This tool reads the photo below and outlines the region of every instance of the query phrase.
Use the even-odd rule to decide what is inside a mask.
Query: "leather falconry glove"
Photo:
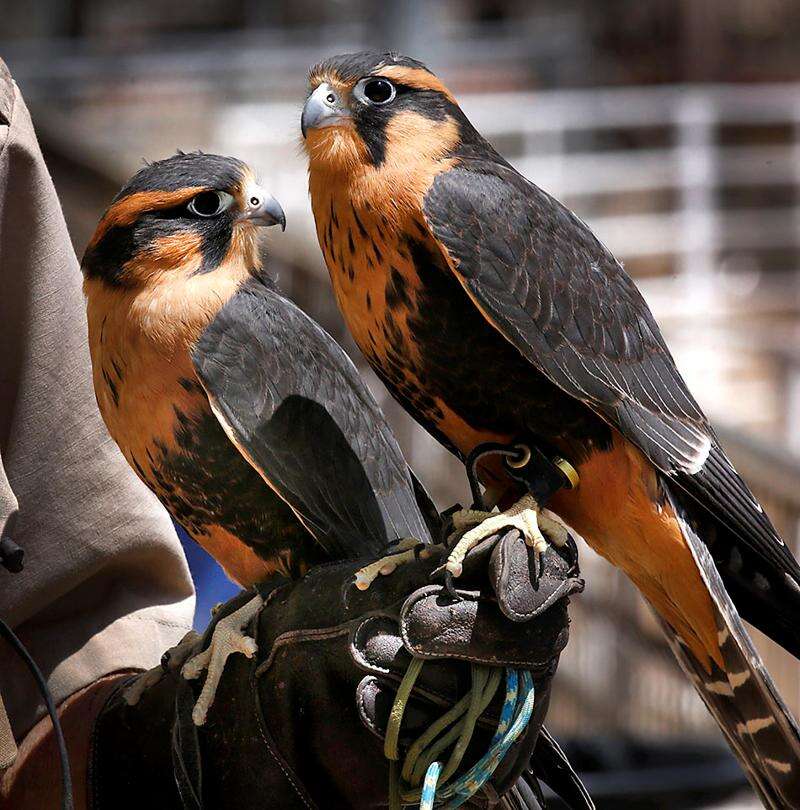
[[[195,726],[190,714],[202,684],[180,677],[180,660],[164,660],[164,676],[129,706],[121,688],[109,701],[96,723],[90,778],[91,808],[240,808],[339,808],[433,806],[430,782],[435,781],[436,807],[543,807],[538,779],[545,781],[574,808],[594,806],[555,742],[542,728],[557,662],[568,638],[568,595],[582,591],[574,543],[547,550],[539,565],[517,530],[485,541],[468,553],[456,592],[431,580],[431,574],[447,559],[444,545],[361,591],[353,583],[361,561],[322,565],[295,582],[274,583],[250,630],[259,647],[254,657],[231,656],[204,726]],[[215,623],[246,603],[254,594],[245,591],[216,612]],[[200,644],[209,643],[210,627]]]

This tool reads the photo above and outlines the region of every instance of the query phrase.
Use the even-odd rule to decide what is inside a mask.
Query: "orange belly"
[[[231,579],[244,588],[248,588],[263,581],[280,568],[279,560],[268,561],[261,558],[247,545],[222,527],[210,526],[207,533],[192,533],[192,538],[212,556],[220,564]]]
[[[581,484],[574,490],[562,490],[555,494],[548,506],[581,535],[594,550],[625,573],[656,610],[677,632],[705,668],[709,669],[709,658],[722,667],[713,604],[671,506],[667,503],[659,504],[659,488],[656,470],[636,447],[615,431],[612,450],[592,454],[578,469]],[[455,429],[447,437],[466,454],[479,442],[504,440],[490,434],[482,435],[477,442],[472,432]],[[496,486],[501,473],[499,464],[481,471],[484,482]]]
[[[657,472],[640,451],[615,431],[614,442],[611,451],[595,453],[579,467],[580,483],[576,490],[556,493],[550,507],[584,537],[592,548],[626,573],[659,614],[677,631],[702,665],[709,670],[709,657],[722,667],[713,604],[670,503],[659,504]]]

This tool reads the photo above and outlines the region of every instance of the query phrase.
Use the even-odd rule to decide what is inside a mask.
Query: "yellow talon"
[[[531,546],[537,554],[541,555],[547,548],[547,540],[542,532],[546,532],[554,544],[560,546],[567,542],[568,535],[567,530],[563,523],[546,510],[541,510],[532,495],[527,494],[505,512],[497,513],[489,513],[466,510],[453,514],[453,522],[456,529],[456,534],[466,526],[474,526],[463,534],[450,553],[445,567],[456,579],[463,572],[463,561],[467,553],[481,541],[505,529],[516,528],[521,532],[527,545]]]
[[[414,561],[417,556],[415,550],[421,543],[414,538],[407,538],[398,543],[395,552],[385,556],[363,567],[356,572],[354,583],[359,590],[367,590],[375,579],[380,575],[387,576],[391,574],[401,565]],[[419,554],[421,558],[427,557],[430,552],[424,548]]]
[[[196,702],[192,714],[193,723],[199,726],[205,723],[208,711],[212,704],[227,660],[232,654],[241,653],[250,659],[258,650],[254,639],[243,634],[243,630],[258,613],[263,603],[261,596],[256,596],[239,609],[219,621],[215,627],[208,647],[184,663],[180,673],[186,679],[195,679],[206,669],[207,675],[201,693]]]

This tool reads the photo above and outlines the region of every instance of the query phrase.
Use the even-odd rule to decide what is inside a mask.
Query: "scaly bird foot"
[[[424,559],[432,552],[415,538],[407,538],[397,543],[393,552],[368,565],[363,567],[356,572],[355,579],[355,586],[361,590],[366,590],[379,575],[387,576],[394,572],[397,567],[412,561],[419,557]]]
[[[195,630],[190,630],[181,640],[178,644],[165,652],[159,665],[141,674],[128,686],[122,691],[122,697],[128,705],[136,705],[146,690],[160,682],[164,675],[171,671],[177,671],[182,667],[186,660],[194,654],[202,637]]]
[[[568,541],[568,532],[566,527],[558,517],[548,510],[540,509],[534,497],[528,493],[509,509],[500,513],[463,510],[454,514],[452,518],[455,531],[451,537],[456,536],[464,532],[450,553],[444,568],[455,577],[461,576],[463,568],[463,560],[467,553],[483,540],[505,529],[516,528],[521,532],[527,545],[533,548],[537,555],[541,555],[547,547],[549,539],[553,545],[562,546]]]
[[[182,667],[182,676],[188,680],[197,678],[203,670],[207,670],[206,680],[192,712],[193,723],[199,726],[205,723],[208,711],[213,703],[217,688],[228,657],[235,653],[241,653],[250,658],[256,653],[257,647],[255,640],[241,632],[258,613],[263,603],[261,596],[256,596],[242,607],[219,621],[213,631],[210,643],[207,648],[187,661]]]

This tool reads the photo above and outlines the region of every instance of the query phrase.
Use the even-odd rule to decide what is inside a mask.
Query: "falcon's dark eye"
[[[216,216],[227,208],[230,196],[221,192],[211,191],[204,191],[195,196],[189,203],[187,207],[190,212],[200,217],[207,218]]]
[[[371,102],[378,105],[386,104],[395,98],[396,91],[394,85],[388,80],[380,78],[381,79],[370,79],[364,84],[363,91],[364,96]]]

